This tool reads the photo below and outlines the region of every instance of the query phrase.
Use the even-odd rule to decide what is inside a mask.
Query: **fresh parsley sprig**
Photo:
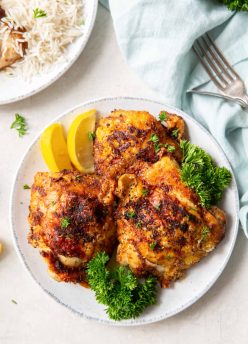
[[[21,115],[17,113],[15,115],[15,119],[11,125],[10,129],[16,129],[18,131],[19,135],[19,137],[23,137],[27,132],[27,123],[25,118]]]
[[[231,172],[224,167],[217,167],[214,162],[212,158],[201,148],[193,144],[186,140],[180,140],[180,146],[183,153],[183,157],[181,169],[181,177],[185,184],[194,189],[199,196],[200,202],[203,206],[207,208],[213,205],[217,204],[217,202],[221,200],[224,191],[226,187],[230,184],[232,177]]]
[[[238,11],[248,11],[248,0],[218,0],[221,2],[227,5],[227,6],[229,10]]]
[[[88,264],[87,275],[89,284],[92,290],[95,292],[96,300],[101,303],[107,306],[106,312],[110,318],[116,321],[121,321],[119,320],[134,318],[140,315],[148,306],[156,303],[156,279],[153,277],[148,277],[143,284],[137,279],[129,269],[121,266],[114,270],[110,271],[106,269],[106,265],[109,260],[109,256],[106,253],[102,252],[96,255]]]

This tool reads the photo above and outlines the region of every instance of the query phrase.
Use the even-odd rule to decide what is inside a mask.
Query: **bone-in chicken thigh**
[[[31,228],[29,235],[29,242],[33,247],[37,247],[48,265],[50,274],[58,281],[72,282],[76,282],[86,285],[86,277],[85,270],[87,262],[99,251],[104,251],[111,255],[116,242],[116,236],[115,225],[113,219],[113,197],[114,183],[98,176],[92,175],[82,175],[78,172],[65,170],[59,173],[53,173],[41,172],[36,174],[31,193],[30,211],[29,220]]]
[[[183,137],[184,131],[184,122],[180,117],[164,113],[168,120],[168,128],[164,127],[156,118],[146,111],[137,111],[115,110],[108,116],[100,119],[97,127],[94,148],[95,169],[98,174],[114,178],[118,177],[125,173],[129,173],[133,166],[141,161],[154,163],[160,159],[163,155],[168,154],[174,156],[179,162],[181,158],[181,151],[177,142],[170,133],[180,125],[179,135]]]
[[[116,213],[118,239],[119,243],[117,254],[117,259],[120,264],[129,266],[136,276],[144,276],[150,274],[157,276],[160,281],[162,287],[168,287],[170,283],[183,276],[186,270],[199,261],[216,247],[223,237],[225,230],[225,214],[216,207],[206,209],[200,206],[198,196],[182,182],[178,163],[172,157],[166,156],[157,162],[146,166],[142,165],[137,173],[124,175],[119,179],[118,188],[120,203]]]

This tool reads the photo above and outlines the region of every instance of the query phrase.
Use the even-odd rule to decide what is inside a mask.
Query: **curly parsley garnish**
[[[234,11],[248,11],[248,0],[218,0],[221,2],[227,5],[228,9]]]
[[[48,16],[47,15],[45,11],[39,8],[35,8],[33,11],[33,16],[35,19],[40,18]]]
[[[112,271],[107,270],[105,266],[109,260],[109,257],[104,251],[96,255],[88,264],[87,275],[89,284],[92,290],[95,292],[96,300],[101,303],[107,306],[106,312],[110,318],[116,321],[121,321],[119,320],[134,318],[140,315],[147,307],[156,303],[156,279],[153,277],[148,277],[144,283],[140,283],[130,270],[122,266]]]
[[[207,208],[213,205],[217,204],[217,202],[221,200],[224,191],[226,187],[230,184],[232,177],[231,172],[224,167],[217,167],[211,157],[201,148],[191,143],[186,140],[181,140],[180,145],[183,153],[183,157],[181,169],[181,177],[185,184],[196,191],[199,196],[201,205]]]
[[[166,120],[167,118],[167,113],[164,111],[162,111],[159,115],[159,119],[161,122]]]
[[[65,217],[61,219],[61,228],[65,229],[66,228],[68,227],[70,223],[70,219],[67,217]]]
[[[16,129],[18,131],[19,135],[19,137],[23,137],[27,132],[27,123],[25,118],[21,115],[17,113],[15,115],[15,119],[13,123],[12,123],[10,128],[12,129]]]

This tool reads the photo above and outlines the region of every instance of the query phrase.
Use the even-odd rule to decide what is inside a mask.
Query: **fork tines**
[[[198,57],[206,71],[209,75],[212,80],[219,89],[224,90],[229,84],[235,80],[240,79],[238,75],[226,59],[208,34],[206,34],[194,42],[193,49]]]

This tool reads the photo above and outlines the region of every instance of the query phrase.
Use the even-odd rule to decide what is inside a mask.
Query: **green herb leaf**
[[[127,217],[131,219],[135,218],[136,217],[136,213],[134,211],[130,211],[126,213]]]
[[[166,120],[167,118],[167,112],[163,111],[159,114],[159,119],[161,122]]]
[[[12,123],[10,128],[12,129],[16,129],[18,131],[19,135],[19,137],[23,137],[27,132],[27,124],[25,118],[21,115],[17,113],[15,115],[15,119],[13,123]]]
[[[149,190],[145,189],[141,189],[143,190],[141,192],[144,197],[145,197],[149,194]]]
[[[68,227],[70,223],[70,219],[67,217],[65,217],[61,219],[61,228],[65,229],[66,228]]]
[[[152,242],[154,243],[149,244],[149,247],[152,249],[150,250],[154,250],[157,245],[157,242]]]
[[[176,138],[178,137],[178,135],[179,129],[174,129],[172,132],[172,136]]]
[[[138,228],[141,228],[142,226],[141,220],[140,222],[139,220],[136,224],[137,229]]]
[[[218,0],[221,2],[227,5],[228,9],[232,10],[233,11],[248,11],[248,0]]]
[[[158,153],[163,145],[159,143],[155,143],[154,146],[155,153]]]
[[[186,185],[195,190],[199,197],[201,205],[207,208],[213,205],[217,204],[217,202],[221,200],[224,191],[226,187],[230,184],[232,177],[231,173],[224,167],[217,167],[212,158],[204,150],[197,146],[185,140],[183,140],[179,143],[183,153],[183,157],[181,169],[181,178],[185,183]]]
[[[25,190],[31,189],[31,188],[28,184],[24,184],[23,187],[24,191]]]
[[[95,138],[95,133],[93,132],[88,132],[88,137],[90,141],[93,141]]]
[[[88,264],[87,273],[88,281],[91,288],[95,293],[96,299],[98,302],[103,304],[107,307],[106,311],[109,317],[115,321],[119,321],[123,319],[127,319],[134,318],[140,315],[148,306],[156,303],[156,279],[153,277],[148,277],[144,283],[140,283],[130,270],[122,266],[112,271],[107,270],[105,266],[109,260],[108,254],[101,252],[96,255]]]
[[[35,8],[33,11],[33,16],[35,19],[40,18],[48,16],[47,15],[45,11],[39,8]]]
[[[159,142],[159,138],[156,134],[152,134],[150,138],[150,142],[151,140],[154,144],[155,143]]]
[[[167,147],[167,151],[171,153],[175,151],[175,147],[173,145],[169,145],[168,143]]]
[[[209,235],[210,231],[210,228],[206,226],[205,225],[202,229],[201,235],[201,239],[202,241],[206,240]]]
[[[18,304],[13,298],[11,301],[12,303],[17,305]]]

